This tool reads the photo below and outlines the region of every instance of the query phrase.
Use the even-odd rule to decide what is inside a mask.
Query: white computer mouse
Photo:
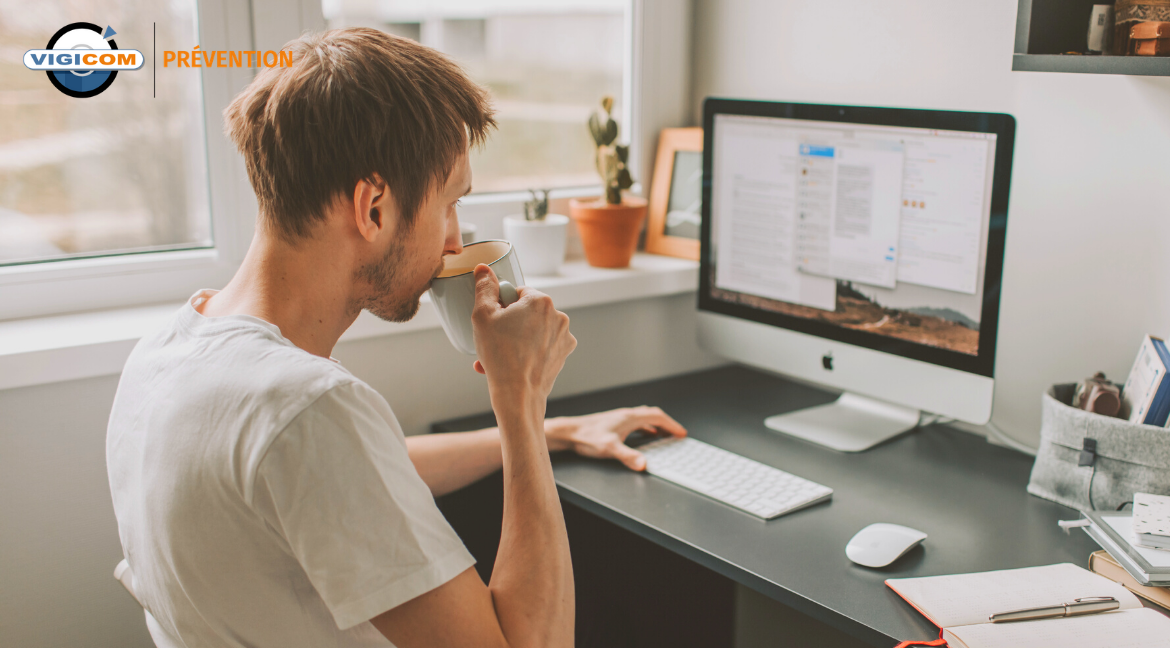
[[[891,563],[927,538],[927,534],[912,528],[888,523],[875,523],[864,528],[854,535],[846,547],[847,557],[854,563],[873,568],[883,567]]]

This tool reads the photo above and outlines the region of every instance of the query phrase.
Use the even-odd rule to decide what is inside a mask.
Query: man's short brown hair
[[[251,183],[259,201],[261,223],[291,243],[308,234],[314,223],[324,219],[326,208],[342,197],[350,197],[358,180],[382,177],[408,227],[430,190],[443,185],[466,146],[479,146],[495,123],[487,91],[470,80],[455,63],[434,49],[372,29],[356,28],[306,35],[284,46],[294,56],[291,67],[264,69],[224,112],[226,133],[243,154]]]

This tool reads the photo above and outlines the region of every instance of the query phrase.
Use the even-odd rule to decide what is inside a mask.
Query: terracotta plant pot
[[[588,264],[595,267],[618,268],[628,267],[637,246],[638,239],[647,210],[647,201],[642,197],[626,196],[620,205],[607,204],[603,198],[575,199],[570,200],[570,214],[577,225]]]

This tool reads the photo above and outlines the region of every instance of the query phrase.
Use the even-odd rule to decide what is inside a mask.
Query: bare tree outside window
[[[472,156],[476,193],[596,185],[598,181],[593,162],[594,148],[585,122],[602,95],[614,96],[620,113],[623,89],[626,0],[323,0],[323,12],[330,28],[370,26],[435,47],[458,61],[476,81],[491,89],[500,127],[483,149]]]
[[[207,163],[199,69],[160,68],[162,51],[190,49],[198,43],[194,0],[0,0],[0,266],[75,258],[213,246],[208,204]],[[73,98],[58,91],[43,72],[29,70],[22,63],[24,51],[45,48],[51,36],[64,26],[78,21],[112,26],[119,49],[140,49],[148,61],[140,70],[122,71],[108,89],[93,98]],[[154,22],[160,59],[155,90],[151,58]]]

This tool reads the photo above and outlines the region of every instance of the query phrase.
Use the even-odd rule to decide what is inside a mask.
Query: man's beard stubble
[[[396,240],[380,261],[361,267],[356,273],[355,279],[367,284],[369,292],[364,300],[351,306],[356,311],[363,309],[386,321],[399,323],[409,321],[417,314],[422,294],[430,287],[430,280],[418,293],[404,296],[394,296],[396,289],[401,290],[401,283],[407,275],[412,260],[406,258],[404,241]],[[432,281],[443,270],[443,263],[441,259],[438,267],[432,274]]]

